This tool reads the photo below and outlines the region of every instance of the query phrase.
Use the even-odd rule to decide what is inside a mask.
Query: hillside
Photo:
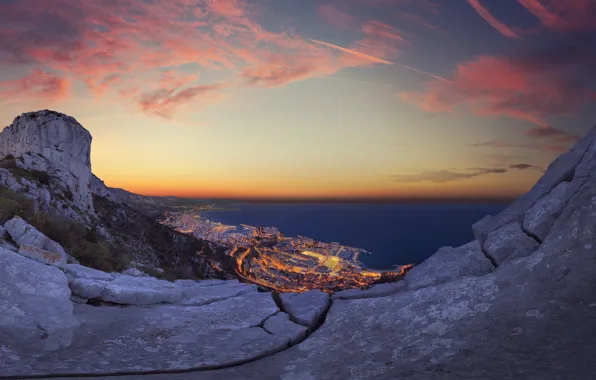
[[[23,217],[39,230],[66,247],[78,262],[98,269],[121,271],[133,265],[155,273],[155,269],[168,279],[185,278],[234,278],[232,270],[226,273],[227,258],[222,249],[159,224],[150,213],[146,215],[122,202],[123,191],[113,195],[100,179],[92,174],[90,157],[92,137],[74,118],[55,111],[44,110],[23,114],[14,119],[13,123],[0,133],[0,183],[4,195],[0,201],[0,222],[4,223],[15,215]],[[136,195],[129,193],[127,201]],[[135,196],[140,200],[147,197]]]

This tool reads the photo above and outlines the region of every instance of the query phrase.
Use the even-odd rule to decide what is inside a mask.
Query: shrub
[[[105,271],[121,271],[129,267],[130,257],[122,246],[111,245],[104,240],[95,227],[88,228],[83,224],[64,216],[51,213],[36,213],[35,204],[31,199],[6,188],[0,186],[0,224],[4,223],[17,215],[21,217],[51,239],[61,244],[64,249],[84,265],[93,268]]]
[[[49,185],[52,178],[48,173],[40,170],[26,170],[16,165],[16,159],[11,155],[6,155],[0,162],[0,167],[7,169],[15,176],[20,184],[22,178],[25,178],[34,181],[38,182],[45,185]],[[71,195],[72,198],[72,192]]]
[[[18,215],[26,219],[33,218],[35,215],[35,204],[33,200],[6,188],[0,186],[0,225],[5,223],[16,215]]]

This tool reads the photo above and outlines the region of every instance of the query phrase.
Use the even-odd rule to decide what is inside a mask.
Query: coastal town
[[[405,265],[394,271],[375,271],[364,268],[358,260],[360,254],[371,254],[363,249],[344,246],[337,242],[328,243],[301,236],[287,237],[275,227],[258,227],[246,225],[232,226],[209,220],[202,215],[205,211],[214,210],[214,205],[181,205],[164,212],[161,222],[183,233],[226,246],[228,255],[235,259],[236,266],[234,270],[240,278],[263,287],[283,292],[296,292],[317,289],[329,292],[345,289],[370,286],[375,283],[396,281],[403,277],[411,265]]]

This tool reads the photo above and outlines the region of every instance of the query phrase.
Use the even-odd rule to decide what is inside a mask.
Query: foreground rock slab
[[[3,362],[12,361],[19,364],[19,355],[12,350],[24,348],[35,350],[55,350],[67,347],[71,342],[73,331],[79,324],[73,313],[73,307],[70,301],[70,291],[68,287],[66,276],[57,268],[40,263],[22,256],[16,253],[0,248],[0,369]]]
[[[264,330],[262,324],[280,311],[269,293],[254,293],[242,297],[233,298],[201,307],[171,306],[129,307],[93,307],[89,305],[75,305],[75,313],[82,323],[75,333],[72,344],[69,348],[49,353],[29,352],[25,349],[18,353],[21,359],[19,363],[4,359],[3,374],[19,375],[67,373],[110,373],[126,371],[170,370],[230,365],[257,358],[287,348],[289,339],[286,331]]]

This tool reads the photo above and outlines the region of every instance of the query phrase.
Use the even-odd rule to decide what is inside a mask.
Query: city
[[[384,272],[369,270],[363,267],[358,260],[360,254],[371,254],[363,249],[344,246],[337,242],[328,243],[301,236],[287,237],[275,227],[256,227],[242,224],[238,226],[226,225],[209,220],[201,216],[202,212],[215,209],[213,205],[185,205],[170,208],[164,212],[161,222],[183,233],[226,246],[228,255],[234,258],[236,265],[234,271],[240,278],[263,287],[283,292],[300,292],[313,289],[318,289],[329,292],[345,289],[370,286],[375,283],[396,281],[402,278],[413,265],[405,265],[392,272]]]

